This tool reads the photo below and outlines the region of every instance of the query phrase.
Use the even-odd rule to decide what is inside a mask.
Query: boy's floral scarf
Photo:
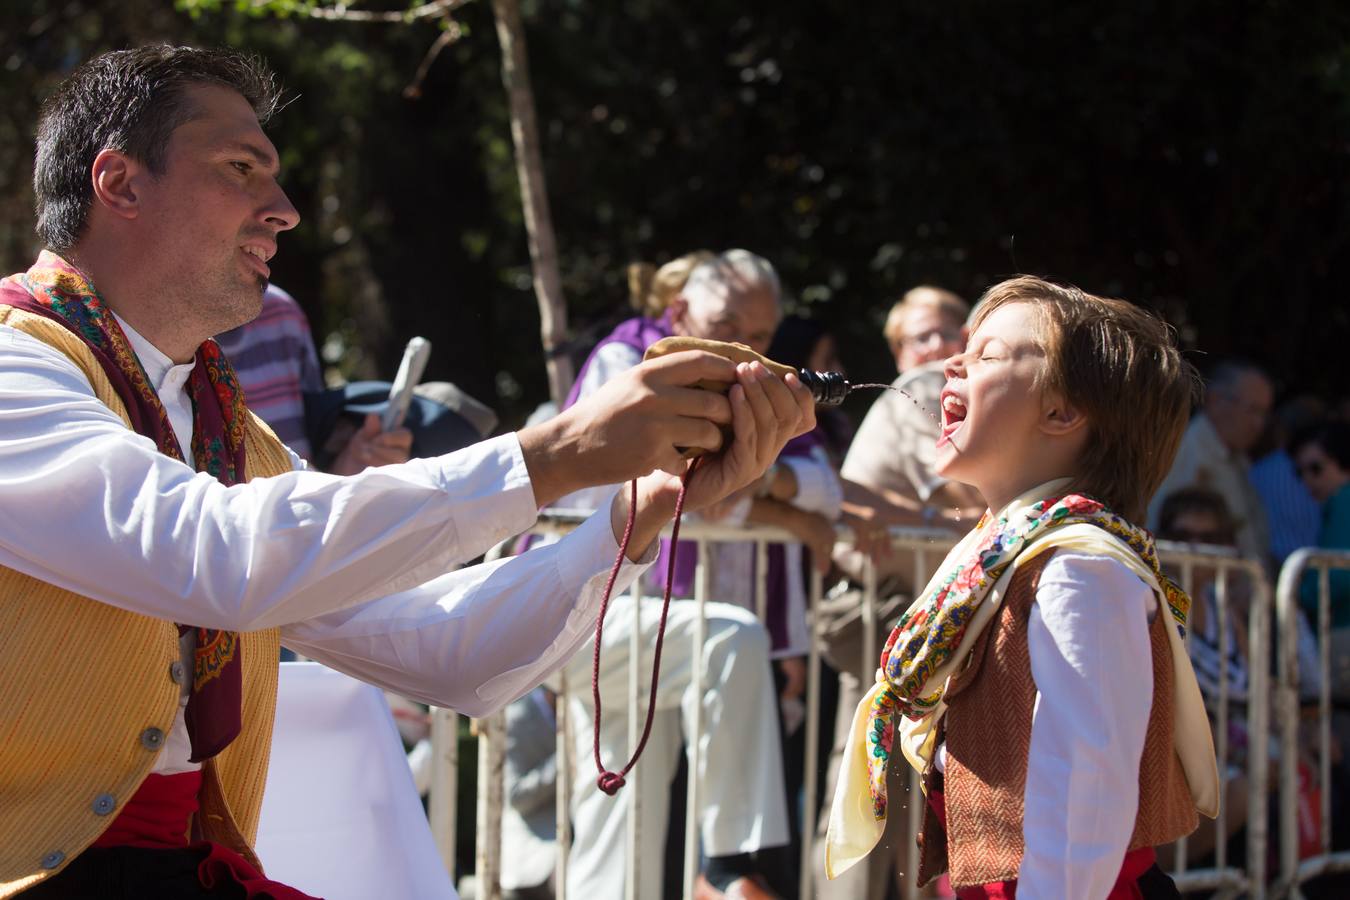
[[[134,431],[154,441],[160,452],[179,461],[186,461],[160,399],[110,309],[86,277],[58,255],[45,250],[31,269],[0,282],[0,303],[59,322],[88,346],[126,408]],[[208,473],[228,486],[245,480],[244,424],[247,418],[243,395],[230,364],[212,339],[199,346],[187,388],[194,412],[193,461],[197,470]],[[197,628],[193,685],[186,713],[194,763],[212,757],[230,743],[240,731],[242,688],[241,650],[236,632]],[[180,636],[195,629],[179,624]]]
[[[957,650],[975,611],[1007,568],[1032,539],[1047,530],[1067,525],[1085,523],[1100,527],[1125,542],[1153,572],[1165,592],[1169,608],[1183,633],[1191,599],[1161,572],[1152,535],[1111,512],[1102,503],[1082,495],[1068,494],[1035,502],[1001,518],[981,541],[948,572],[930,582],[927,596],[902,615],[883,647],[877,679],[886,686],[877,693],[869,710],[867,724],[869,783],[873,813],[878,820],[886,819],[886,770],[892,752],[897,714],[917,721],[934,712],[943,698],[946,684],[929,685],[930,678]],[[991,523],[988,512],[977,526],[977,532]]]

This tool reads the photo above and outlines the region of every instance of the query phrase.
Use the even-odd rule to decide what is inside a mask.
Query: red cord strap
[[[631,482],[630,505],[619,551],[605,587],[597,620],[593,656],[592,693],[595,710],[593,748],[598,775],[597,787],[611,797],[625,784],[625,776],[631,771],[644,749],[652,728],[658,684],[662,648],[671,596],[679,528],[687,489],[702,458],[695,458],[683,477],[675,509],[667,576],[664,589],[662,610],[655,645],[648,709],[641,738],[631,758],[619,772],[608,771],[603,765],[600,752],[601,704],[599,685],[599,665],[604,621],[613,587],[627,552],[635,521],[637,502],[637,480]]]

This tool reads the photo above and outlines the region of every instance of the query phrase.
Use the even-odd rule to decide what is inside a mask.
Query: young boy
[[[1132,305],[1023,276],[997,285],[986,294],[975,314],[967,351],[947,360],[937,463],[939,475],[977,487],[991,510],[951,553],[887,639],[874,689],[858,706],[831,815],[826,851],[826,873],[832,877],[865,856],[879,839],[886,815],[886,770],[894,742],[923,777],[927,799],[921,842],[920,884],[948,870],[958,897],[1082,898],[1176,896],[1175,887],[1156,866],[1153,847],[1174,840],[1217,812],[1218,780],[1208,722],[1182,640],[1188,599],[1161,575],[1150,534],[1136,525],[1174,457],[1199,383],[1162,322]]]

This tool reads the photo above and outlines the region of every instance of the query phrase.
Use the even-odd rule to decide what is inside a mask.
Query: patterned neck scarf
[[[82,340],[95,356],[127,411],[134,431],[154,441],[160,452],[181,462],[186,460],[164,408],[143,367],[103,298],[83,274],[56,254],[44,251],[30,270],[0,282],[0,303],[58,322]],[[228,486],[245,480],[244,424],[247,416],[243,397],[232,368],[213,339],[199,346],[187,387],[192,406],[194,427],[192,458],[197,471],[206,472]],[[185,717],[195,763],[216,755],[236,737],[241,727],[242,673],[238,633],[178,625],[180,636],[196,631],[193,682]]]
[[[1093,524],[1125,542],[1152,572],[1166,595],[1167,606],[1183,634],[1191,599],[1161,572],[1153,537],[1145,530],[1112,513],[1102,503],[1082,495],[1069,494],[1047,498],[1013,510],[993,522],[987,512],[975,530],[988,533],[946,571],[930,581],[924,596],[901,617],[884,645],[878,679],[885,687],[877,692],[868,711],[867,727],[869,787],[875,819],[885,820],[887,807],[886,771],[892,752],[898,715],[918,721],[938,710],[946,689],[946,679],[931,685],[932,677],[957,651],[974,615],[1000,577],[1027,545],[1046,531],[1072,524]]]

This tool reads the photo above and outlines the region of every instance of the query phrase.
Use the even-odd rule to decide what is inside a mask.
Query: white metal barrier
[[[1224,548],[1159,543],[1160,558],[1190,593],[1201,568],[1213,576],[1220,660],[1219,697],[1206,699],[1215,721],[1216,752],[1221,775],[1229,766],[1228,721],[1235,705],[1228,688],[1229,617],[1235,584],[1243,580],[1249,587],[1249,681],[1245,715],[1254,750],[1248,756],[1247,867],[1237,867],[1227,858],[1226,793],[1221,793],[1220,817],[1213,823],[1202,820],[1201,829],[1214,828],[1214,865],[1201,869],[1188,868],[1185,839],[1177,845],[1171,873],[1182,892],[1212,890],[1225,897],[1244,892],[1253,899],[1265,897],[1266,871],[1268,758],[1256,736],[1270,734],[1269,676],[1271,591],[1261,566]],[[506,741],[504,714],[478,721],[477,900],[500,899],[503,761]],[[818,780],[822,649],[815,620],[823,594],[822,578],[814,572],[810,578],[808,615],[812,616],[809,645],[800,895],[805,900],[814,896]],[[708,548],[715,542],[755,542],[758,577],[754,592],[755,610],[763,621],[768,601],[765,584],[767,545],[794,541],[791,535],[779,529],[730,527],[686,521],[680,539],[697,542],[699,552],[693,601],[699,610],[692,642],[700,649],[704,642],[704,606],[709,598]],[[433,711],[434,768],[429,806],[432,826],[444,859],[453,870],[455,839],[454,805],[457,717],[447,709]],[[556,897],[566,898],[572,776],[576,766],[593,766],[591,759],[575,760],[564,698],[570,687],[563,681],[557,710],[558,758]],[[686,736],[689,776],[684,841],[683,896],[691,898],[700,859],[698,829],[701,704],[694,704],[692,734]],[[894,529],[891,533],[893,554],[909,554],[913,565],[911,596],[920,592],[957,537],[949,532],[926,529]],[[639,736],[650,686],[642,684],[642,673],[650,670],[650,651],[641,644],[638,604],[634,603],[629,662],[628,736],[630,753]],[[876,570],[866,561],[862,573],[862,639],[859,666],[865,689],[876,666],[882,638]],[[613,801],[627,804],[625,900],[638,895],[639,793],[635,783]],[[921,825],[922,802],[909,802],[905,897],[920,895],[912,880],[918,866],[918,851],[912,839]],[[531,534],[564,534],[577,525],[579,517],[555,516],[539,520]],[[917,775],[911,772],[910,797],[921,797]],[[1350,868],[1350,854],[1325,864]],[[639,763],[628,779],[634,783],[643,769]],[[502,544],[489,557],[500,556],[510,544]]]
[[[1276,897],[1302,898],[1301,884],[1324,874],[1350,872],[1350,851],[1332,852],[1331,769],[1331,729],[1332,697],[1335,686],[1332,670],[1330,572],[1350,570],[1350,552],[1303,548],[1290,555],[1280,572],[1278,581],[1279,675],[1276,697],[1280,728],[1280,876],[1272,893]],[[1298,757],[1301,703],[1298,651],[1300,602],[1305,576],[1316,573],[1317,595],[1318,676],[1316,685],[1318,778],[1320,789],[1320,830],[1317,852],[1308,858],[1299,859]]]
[[[1259,562],[1241,557],[1229,548],[1158,542],[1160,562],[1192,598],[1192,610],[1205,599],[1197,593],[1197,570],[1206,569],[1213,585],[1219,667],[1217,696],[1205,697],[1211,716],[1220,786],[1220,804],[1217,818],[1213,822],[1203,819],[1195,834],[1212,838],[1214,864],[1202,869],[1190,869],[1186,855],[1192,837],[1177,841],[1169,872],[1181,892],[1213,891],[1222,898],[1244,893],[1255,900],[1265,897],[1269,770],[1266,736],[1270,734],[1270,629],[1272,598],[1266,574]],[[1247,763],[1246,868],[1233,865],[1228,857],[1230,743],[1229,724],[1236,707],[1244,706],[1249,748]],[[1235,604],[1234,593],[1247,594],[1247,659],[1248,683],[1245,703],[1232,697],[1229,670],[1232,634],[1227,626]],[[1187,628],[1187,644],[1194,640],[1194,628]]]

